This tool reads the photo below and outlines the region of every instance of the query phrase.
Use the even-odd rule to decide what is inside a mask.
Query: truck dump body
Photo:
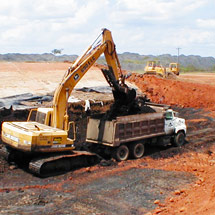
[[[165,135],[164,126],[164,113],[160,112],[161,113],[147,113],[118,117],[114,120],[110,121],[93,118],[88,118],[87,135],[87,141],[89,142],[107,145],[114,147],[118,146],[122,143],[134,141],[149,138],[158,136]]]

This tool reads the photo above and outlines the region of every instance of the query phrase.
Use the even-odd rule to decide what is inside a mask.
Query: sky
[[[102,27],[111,30],[116,47],[118,53],[128,52],[137,53],[144,55],[155,55],[166,54],[177,55],[177,48],[180,48],[180,54],[189,55],[211,56],[215,58],[215,0],[111,0],[20,0],[10,1],[0,0],[0,54],[11,53],[24,53],[28,54],[35,53],[50,53],[54,49],[63,49],[62,54],[76,54],[80,55],[97,37],[101,32]]]

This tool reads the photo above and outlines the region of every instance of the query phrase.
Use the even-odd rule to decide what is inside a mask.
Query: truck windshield
[[[166,112],[165,116],[166,120],[172,120],[173,118],[172,112]]]

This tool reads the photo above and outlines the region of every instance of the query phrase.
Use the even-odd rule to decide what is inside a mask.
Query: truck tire
[[[138,159],[142,157],[144,155],[145,149],[144,144],[142,143],[133,143],[132,145],[131,143],[130,149],[130,153],[132,158]]]
[[[181,131],[180,131],[175,135],[173,145],[177,147],[179,147],[183,145],[185,141],[185,134]]]
[[[128,159],[129,155],[129,150],[127,146],[126,145],[122,145],[118,147],[114,150],[114,158],[118,161],[124,161]]]

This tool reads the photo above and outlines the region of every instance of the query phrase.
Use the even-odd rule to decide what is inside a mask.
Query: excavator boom
[[[66,130],[68,128],[67,101],[69,96],[74,88],[84,75],[102,54],[104,54],[108,66],[108,70],[103,70],[103,73],[106,79],[109,84],[115,91],[115,96],[119,91],[119,94],[124,92],[124,98],[128,94],[130,98],[129,89],[121,80],[123,80],[122,76],[121,67],[117,55],[114,42],[113,41],[112,36],[110,31],[106,29],[103,29],[102,34],[102,38],[101,42],[94,47],[90,46],[84,54],[76,60],[71,68],[67,72],[67,73],[55,92],[54,96],[53,105],[53,127]],[[134,99],[136,95],[132,89],[133,94],[132,99]],[[119,100],[120,96],[117,97]]]

